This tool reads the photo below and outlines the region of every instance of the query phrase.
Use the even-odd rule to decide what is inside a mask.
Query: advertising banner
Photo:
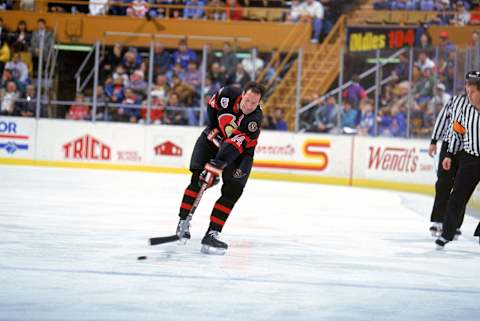
[[[0,117],[0,157],[5,158],[11,158],[30,159],[34,158],[35,148],[35,142],[36,120],[32,118],[12,117]]]
[[[369,51],[371,50],[398,49],[405,47],[412,47],[416,46],[416,33],[420,32],[420,28],[395,26],[376,26],[374,27],[348,27],[347,32],[347,47],[350,52]]]
[[[436,179],[435,171],[436,167],[435,160],[428,155],[428,150],[429,142],[426,140],[412,140],[397,139],[356,137],[354,146],[355,150],[353,162],[354,166],[354,178],[359,179],[365,179],[417,184],[434,184]]]

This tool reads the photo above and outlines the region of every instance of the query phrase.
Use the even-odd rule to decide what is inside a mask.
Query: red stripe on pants
[[[222,226],[225,224],[225,221],[223,221],[216,217],[212,216],[211,217],[210,219],[211,221],[212,222]]]
[[[181,207],[182,209],[191,210],[192,206],[191,204],[186,203],[182,202]]]
[[[232,209],[222,205],[218,203],[216,203],[214,207],[216,209],[228,215],[229,215]]]
[[[197,192],[187,189],[185,191],[185,195],[190,197],[195,198],[198,194]]]

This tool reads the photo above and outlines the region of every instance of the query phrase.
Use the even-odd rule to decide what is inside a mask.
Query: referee
[[[445,244],[453,240],[460,216],[480,179],[480,71],[471,71],[466,76],[466,93],[469,103],[461,109],[456,109],[451,122],[452,130],[449,131],[447,156],[442,160],[442,165],[445,170],[450,170],[452,167],[452,161],[455,154],[457,154],[458,160],[458,169],[455,177],[452,191],[447,206],[447,210],[443,224],[443,231],[441,236],[435,242],[440,250]],[[463,144],[463,149],[459,152],[458,147]]]
[[[437,141],[442,140],[439,158],[439,163],[437,167],[437,180],[435,184],[435,196],[430,221],[433,223],[429,230],[433,236],[440,236],[442,232],[442,223],[444,219],[448,202],[453,185],[458,166],[457,156],[452,156],[452,164],[450,170],[446,170],[440,165],[447,154],[448,142],[448,134],[452,117],[456,110],[464,108],[469,103],[466,95],[459,95],[451,98],[441,110],[437,118],[433,129],[430,146],[427,153],[432,157],[437,153]],[[461,234],[459,227],[463,224],[464,209],[460,216],[456,232],[456,236]],[[455,149],[460,150],[462,146],[456,146]]]

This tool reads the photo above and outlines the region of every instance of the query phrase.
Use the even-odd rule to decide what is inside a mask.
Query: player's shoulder
[[[247,128],[249,132],[254,133],[255,133],[260,130],[262,124],[263,112],[259,105],[253,112],[245,116],[243,123],[245,123]]]
[[[218,92],[218,96],[221,97],[233,98],[234,99],[240,95],[241,95],[242,91],[242,89],[236,86],[225,86],[221,88],[220,88]]]

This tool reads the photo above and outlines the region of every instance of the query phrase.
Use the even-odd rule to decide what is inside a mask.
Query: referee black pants
[[[448,171],[443,169],[442,162],[447,154],[448,143],[442,142],[439,158],[437,170],[437,180],[435,184],[435,195],[434,204],[432,209],[430,221],[439,223],[444,221],[447,208],[448,201],[451,193],[454,182],[455,176],[458,169],[458,165],[457,156],[453,156],[451,167]],[[465,211],[464,208],[459,218],[458,228],[462,225]]]
[[[465,208],[467,203],[480,180],[480,157],[475,156],[462,151],[458,155],[458,161],[459,163],[452,190],[447,206],[447,210],[443,225],[443,230],[442,237],[449,241],[453,240],[460,217]]]

